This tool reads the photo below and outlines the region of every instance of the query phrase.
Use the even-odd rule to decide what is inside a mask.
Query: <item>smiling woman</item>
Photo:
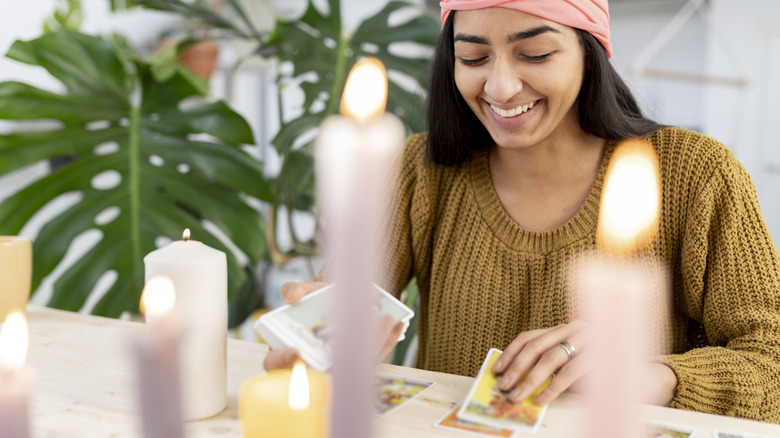
[[[515,401],[523,400],[554,372],[556,377],[535,401],[548,404],[564,390],[576,390],[593,368],[588,360],[588,324],[581,320],[583,303],[570,299],[576,286],[569,273],[595,245],[602,188],[614,153],[622,141],[639,138],[648,143],[658,158],[661,192],[657,233],[644,255],[670,268],[673,309],[658,305],[643,310],[652,317],[657,356],[642,369],[641,382],[649,382],[644,401],[686,409],[780,422],[780,309],[780,259],[764,223],[750,176],[729,150],[719,142],[695,132],[660,125],[644,117],[627,86],[610,65],[609,14],[606,0],[445,0],[441,2],[443,27],[434,57],[428,99],[429,133],[409,137],[398,163],[385,246],[382,276],[377,282],[388,291],[398,292],[415,276],[420,292],[418,367],[433,370],[474,376],[491,347],[505,350],[492,369],[503,376],[498,385]],[[648,282],[662,292],[667,280],[659,273]],[[285,287],[296,298],[306,293],[307,284]],[[525,373],[525,383],[514,387]]]

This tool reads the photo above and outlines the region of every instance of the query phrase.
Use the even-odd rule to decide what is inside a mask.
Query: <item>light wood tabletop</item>
[[[133,332],[143,328],[139,323],[105,318],[31,306],[28,310],[30,333],[29,363],[35,370],[35,387],[31,410],[32,438],[57,437],[141,437],[141,429],[136,386],[137,374],[130,341]],[[461,433],[437,429],[432,426],[443,414],[465,397],[472,382],[472,378],[381,364],[381,372],[437,382],[432,387],[410,402],[375,421],[375,438],[464,437]],[[240,424],[237,417],[237,396],[240,385],[252,376],[264,373],[262,362],[268,350],[264,344],[235,340],[228,340],[228,406],[222,413],[212,418],[186,423],[187,437],[240,437]],[[646,407],[646,418],[695,430],[695,437],[713,437],[713,429],[780,437],[780,425],[656,407]],[[585,436],[585,416],[575,396],[565,394],[550,405],[539,432],[530,436],[547,437],[568,437]]]

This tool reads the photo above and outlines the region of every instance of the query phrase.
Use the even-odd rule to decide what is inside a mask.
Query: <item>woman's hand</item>
[[[493,366],[493,371],[503,375],[498,382],[499,389],[506,391],[511,390],[527,372],[527,377],[508,395],[513,402],[520,402],[530,396],[551,374],[556,375],[549,385],[534,401],[540,405],[548,404],[568,389],[580,392],[583,388],[582,377],[590,371],[591,360],[584,351],[588,344],[587,324],[582,321],[575,321],[569,324],[565,324],[546,329],[523,332],[514,339]],[[641,370],[641,402],[668,407],[674,397],[678,381],[674,372],[663,363],[651,362]],[[566,341],[575,351],[570,355],[560,344]]]
[[[328,283],[322,282],[285,282],[280,289],[280,295],[283,301],[287,304],[293,304],[298,302],[306,295],[328,285]],[[289,347],[279,350],[273,350],[269,352],[264,361],[264,366],[267,371],[279,369],[291,368],[300,357],[299,352],[293,348]]]
[[[588,364],[581,354],[587,343],[587,324],[582,321],[575,321],[571,323],[559,325],[551,328],[529,331],[519,334],[509,345],[493,366],[493,371],[503,375],[498,382],[499,389],[506,391],[512,389],[523,376],[527,374],[525,378],[509,395],[510,401],[520,402],[528,397],[547,379],[553,374],[557,374],[549,385],[535,400],[538,405],[548,404],[564,391],[576,384],[588,372]],[[561,342],[567,342],[575,349],[570,358],[566,349],[561,346]]]
[[[280,295],[283,301],[287,304],[294,304],[301,300],[305,296],[328,285],[330,283],[322,282],[287,282],[282,285],[280,289]]]
[[[393,349],[403,329],[403,323],[394,320],[389,316],[384,316],[380,322],[379,335],[380,342],[376,358],[376,362],[382,362]],[[328,283],[322,282],[288,282],[283,284],[280,290],[280,294],[283,301],[287,304],[295,304],[305,296],[328,285]],[[300,357],[299,353],[296,349],[290,347],[279,350],[270,351],[264,361],[264,366],[267,371],[275,369],[291,368]]]
[[[678,383],[677,377],[673,370],[668,366],[662,363],[656,362],[652,362],[645,367],[641,384],[641,389],[643,393],[642,401],[649,404],[661,406],[669,406],[675,396]]]

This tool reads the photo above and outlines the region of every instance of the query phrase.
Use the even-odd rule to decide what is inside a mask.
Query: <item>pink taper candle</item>
[[[647,321],[643,321],[653,294],[663,294],[664,290],[652,290],[660,284],[653,277],[656,264],[641,259],[652,243],[657,232],[660,202],[660,181],[657,157],[651,145],[645,141],[629,140],[618,146],[611,159],[603,188],[596,243],[599,252],[586,262],[581,280],[582,298],[587,307],[592,336],[588,347],[592,365],[589,384],[591,436],[601,438],[623,438],[640,436],[638,411],[642,396],[641,372],[647,359]]]
[[[336,292],[333,316],[335,320],[333,373],[334,379],[331,431],[332,438],[368,438],[372,435],[370,416],[374,395],[372,390],[373,368],[378,343],[375,318],[372,309],[373,295],[370,283],[374,269],[379,209],[382,197],[380,187],[405,134],[403,124],[395,116],[384,113],[387,90],[387,79],[384,67],[378,60],[369,58],[358,62],[350,73],[342,101],[341,111],[346,117],[332,116],[322,124],[316,145],[318,194],[323,210],[324,234],[332,263]]]
[[[33,377],[32,372],[25,364],[29,337],[26,319],[20,312],[15,312],[8,315],[0,330],[0,436],[12,438],[26,438],[30,436],[29,427],[29,408]]]
[[[144,438],[182,438],[183,434],[179,356],[181,327],[173,311],[175,299],[175,291],[173,283],[167,277],[157,276],[149,279],[142,296],[142,305],[146,318],[146,330],[134,339],[138,368],[139,399]]]

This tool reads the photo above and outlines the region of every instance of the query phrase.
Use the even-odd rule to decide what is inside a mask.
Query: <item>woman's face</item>
[[[576,100],[581,87],[584,70],[584,57],[575,29],[515,10],[493,7],[474,11],[458,11],[454,17],[455,83],[461,94],[498,146],[513,149],[529,148],[547,139],[554,141],[582,134],[577,118]]]

